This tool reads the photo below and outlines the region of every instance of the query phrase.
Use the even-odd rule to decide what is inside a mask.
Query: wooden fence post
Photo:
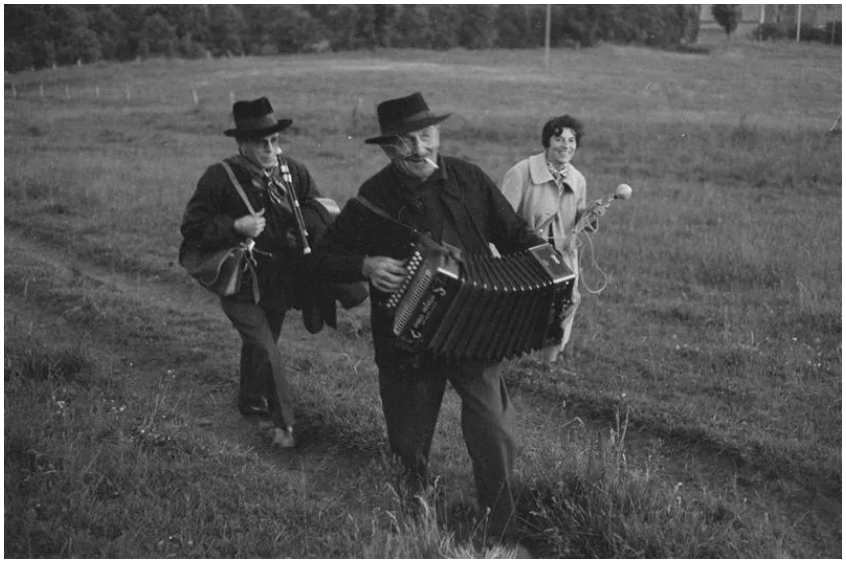
[[[40,98],[43,99],[44,99],[45,95],[44,90],[44,86],[43,81],[41,84],[40,82],[39,90]]]
[[[95,98],[99,100],[100,98],[100,89],[98,84],[96,87],[95,85]]]
[[[193,105],[196,110],[199,106],[199,97],[197,92],[195,88],[192,88],[192,93]]]

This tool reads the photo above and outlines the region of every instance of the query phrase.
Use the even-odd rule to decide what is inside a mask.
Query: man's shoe
[[[286,428],[274,427],[274,436],[272,442],[273,446],[285,449],[294,448],[296,445],[291,427]]]
[[[239,412],[245,416],[254,416],[269,417],[271,413],[267,400],[263,397],[259,396],[258,397],[248,398],[239,398]]]

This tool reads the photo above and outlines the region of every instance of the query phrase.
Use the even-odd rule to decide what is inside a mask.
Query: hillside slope
[[[395,475],[384,455],[385,439],[368,339],[366,309],[342,315],[340,329],[311,336],[301,328],[298,312],[290,314],[280,343],[290,366],[297,395],[299,448],[291,453],[268,448],[269,426],[241,419],[234,406],[238,341],[212,297],[197,287],[106,270],[7,226],[5,230],[5,302],[7,361],[6,420],[6,555],[87,555],[108,551],[137,556],[196,555],[353,556],[385,554],[398,504],[391,488]],[[135,539],[95,537],[70,539],[80,522],[55,514],[42,517],[69,535],[52,538],[58,549],[10,540],[10,530],[31,536],[41,517],[36,505],[11,513],[9,506],[28,502],[16,495],[15,451],[31,459],[36,446],[20,445],[27,433],[9,402],[15,387],[9,387],[10,341],[23,333],[52,345],[75,346],[125,389],[119,393],[124,400],[118,433],[145,427],[169,442],[202,443],[203,455],[233,457],[230,481],[211,478],[208,469],[185,455],[186,480],[179,489],[195,490],[174,513],[233,494],[241,503],[229,515],[249,519],[251,495],[257,486],[273,483],[270,493],[295,494],[279,506],[285,517],[265,525],[282,529],[274,536],[258,523],[256,550],[244,553],[219,538],[229,532],[215,523],[185,525],[193,538],[141,528],[133,530]],[[653,469],[663,483],[687,503],[715,497],[734,523],[753,531],[761,520],[786,532],[782,555],[840,557],[840,494],[819,483],[787,479],[745,462],[731,453],[696,444],[687,436],[662,435],[630,427],[625,434],[625,467],[634,472]],[[531,529],[530,507],[544,492],[535,464],[542,464],[550,450],[576,451],[585,444],[621,437],[621,426],[587,405],[567,404],[565,375],[545,380],[530,357],[511,364],[508,371],[519,416],[521,450],[518,479],[524,488],[524,527]],[[466,499],[472,492],[470,473],[460,442],[456,398],[450,394],[439,425],[433,457],[436,471],[441,468],[446,496]],[[130,450],[151,442],[136,432],[134,442],[117,444]],[[256,471],[265,474],[261,485],[247,483]],[[547,544],[537,543],[539,551],[562,556]],[[74,399],[53,396],[53,409]],[[129,497],[124,509],[131,512],[137,500]],[[154,441],[155,449],[168,451],[165,441]],[[290,510],[299,511],[299,518],[288,519]]]

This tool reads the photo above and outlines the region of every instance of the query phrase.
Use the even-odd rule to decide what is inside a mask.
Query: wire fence
[[[64,100],[68,101],[77,100],[109,101],[129,103],[170,102],[174,101],[172,95],[161,90],[152,91],[143,89],[133,85],[103,87],[99,85],[87,86],[72,86],[68,84],[41,82],[30,82],[18,84],[13,82],[6,82],[4,86],[4,99],[11,100],[42,100],[47,101]],[[222,102],[218,94],[214,96],[201,95],[197,88],[192,88],[184,93],[186,103],[197,109],[204,103],[212,100]],[[230,106],[236,101],[236,92],[229,91],[227,100]]]

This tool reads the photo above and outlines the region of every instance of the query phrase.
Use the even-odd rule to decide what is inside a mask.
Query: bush
[[[803,23],[800,27],[799,31],[799,35],[800,41],[819,41],[823,33],[823,30],[819,29],[812,25],[807,23]]]
[[[831,21],[821,26],[814,26],[807,24],[803,24],[800,29],[800,41],[815,41],[824,44],[834,44],[841,45],[842,22],[838,21]]]
[[[25,44],[12,41],[6,41],[4,47],[5,70],[8,72],[17,72],[25,69],[34,66],[34,59],[30,48]]]
[[[815,26],[806,23],[801,25],[799,29],[799,37],[800,41],[815,41],[824,44],[829,44],[840,45],[842,38],[842,22],[838,21],[831,21],[821,26]],[[797,29],[795,25],[788,25],[773,23],[765,23],[757,26],[752,34],[754,39],[763,41],[770,40],[795,40]]]
[[[764,23],[757,26],[753,32],[754,39],[763,41],[772,40],[779,40],[787,38],[787,31],[784,26],[774,23]]]
[[[178,43],[178,51],[181,56],[190,59],[200,59],[208,57],[208,52],[202,44],[197,42],[193,41],[189,35],[187,35]]]
[[[825,35],[826,38],[824,42],[835,45],[841,45],[842,39],[842,21],[839,20],[835,21],[829,21],[824,25]]]
[[[714,19],[725,31],[727,35],[731,35],[735,31],[742,16],[742,13],[740,5],[711,5],[711,12]]]

